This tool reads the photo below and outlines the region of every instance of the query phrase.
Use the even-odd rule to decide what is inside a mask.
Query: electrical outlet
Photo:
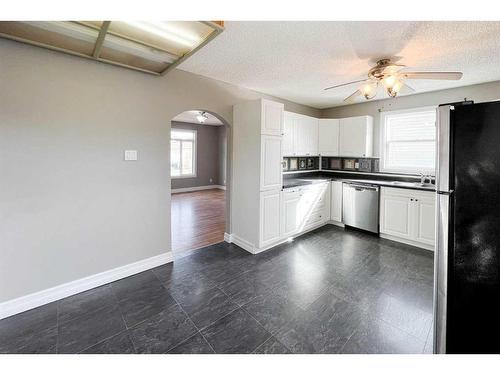
[[[124,160],[127,161],[138,161],[137,150],[125,150],[124,153]]]
[[[213,179],[211,177],[209,180],[210,183],[213,183]]]

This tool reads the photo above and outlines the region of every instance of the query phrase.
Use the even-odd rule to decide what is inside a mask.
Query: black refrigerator
[[[490,103],[445,105],[439,106],[437,110],[437,168],[436,175],[437,203],[436,207],[437,225],[435,260],[434,311],[434,353],[500,353],[500,101]]]

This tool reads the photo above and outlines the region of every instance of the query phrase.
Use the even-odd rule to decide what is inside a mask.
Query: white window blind
[[[196,177],[196,130],[189,130],[171,129],[171,177],[175,178],[186,177]]]
[[[389,112],[383,113],[381,121],[383,129],[382,136],[382,170],[390,172],[409,173],[417,173],[421,172],[434,174],[435,170],[435,138],[436,130],[435,126],[436,116],[436,112],[435,108],[422,108],[408,111]]]

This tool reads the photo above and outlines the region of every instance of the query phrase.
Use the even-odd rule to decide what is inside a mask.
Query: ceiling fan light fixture
[[[368,100],[373,98],[376,96],[377,92],[378,83],[376,82],[366,82],[360,89],[361,92],[364,97]]]
[[[205,113],[207,112],[202,111],[201,110],[197,116],[196,114],[196,118],[199,123],[204,123],[208,118],[207,114]]]

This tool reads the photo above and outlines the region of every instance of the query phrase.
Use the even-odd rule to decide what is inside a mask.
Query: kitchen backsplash
[[[283,172],[296,172],[312,170],[316,170],[347,171],[372,172],[379,172],[379,158],[363,158],[341,157],[283,157]]]
[[[319,170],[320,157],[283,157],[283,171],[286,172],[304,171],[311,170]]]

